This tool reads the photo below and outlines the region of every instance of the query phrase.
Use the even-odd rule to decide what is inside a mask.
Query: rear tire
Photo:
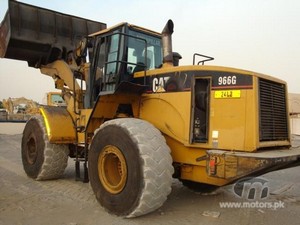
[[[170,150],[161,134],[154,126],[147,122],[142,120],[129,118],[110,120],[103,124],[96,131],[90,146],[89,153],[89,177],[92,188],[100,204],[110,213],[127,218],[141,216],[157,209],[164,203],[168,195],[171,191],[172,177],[173,172],[172,159],[170,154]]]
[[[40,116],[36,116],[29,119],[24,129],[23,133],[21,150],[22,156],[22,160],[24,169],[27,175],[32,178],[37,180],[41,180],[56,179],[62,176],[67,165],[69,150],[67,145],[57,144],[49,144],[48,138],[45,127],[43,118]]]

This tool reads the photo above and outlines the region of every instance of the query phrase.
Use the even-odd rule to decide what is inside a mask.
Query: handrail
[[[197,65],[200,65],[201,62],[203,66],[204,64],[204,62],[215,60],[213,59],[215,58],[208,56],[196,53],[194,53],[193,58],[193,65],[195,65],[196,56],[198,56],[206,58],[208,58],[200,61],[198,61]]]

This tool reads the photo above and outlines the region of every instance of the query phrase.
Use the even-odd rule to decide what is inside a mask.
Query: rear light
[[[217,171],[216,167],[217,161],[217,157],[213,156],[211,156],[209,160],[208,170],[208,174],[211,175],[216,175]]]

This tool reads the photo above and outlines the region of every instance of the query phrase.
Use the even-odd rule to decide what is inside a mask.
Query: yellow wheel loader
[[[28,61],[28,66],[40,69],[41,73],[52,77],[56,86],[61,92],[68,107],[42,107],[39,115],[30,119],[25,126],[22,141],[22,158],[25,172],[30,177],[37,180],[56,179],[63,175],[69,157],[74,158],[76,179],[89,182],[99,203],[110,213],[128,218],[142,215],[158,209],[165,201],[171,190],[172,179],[176,178],[191,189],[212,188],[232,183],[243,177],[256,176],[272,171],[299,165],[300,148],[291,148],[291,138],[289,130],[289,118],[287,94],[287,86],[284,81],[262,74],[233,68],[203,65],[214,58],[198,54],[194,54],[193,65],[179,66],[180,54],[173,52],[171,39],[174,23],[169,19],[161,34],[126,22],[107,29],[106,24],[56,12],[15,1],[9,1],[9,8],[0,27],[0,57]],[[199,60],[199,56],[207,58]]]

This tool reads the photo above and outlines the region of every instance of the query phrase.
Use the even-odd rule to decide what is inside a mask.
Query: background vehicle
[[[50,92],[46,93],[44,100],[43,100],[45,105],[52,106],[66,107],[66,104],[61,95],[61,92]]]
[[[32,115],[39,114],[39,108],[37,103],[32,100],[27,99],[23,97],[19,97],[21,98],[13,98],[3,99],[2,103],[5,110],[0,120],[5,122],[9,121],[14,122],[26,122]]]
[[[62,175],[67,164],[68,156],[76,158],[76,177],[86,182],[89,180],[96,197],[102,206],[114,214],[126,217],[133,217],[143,215],[160,207],[170,192],[173,177],[181,180],[183,184],[191,188],[211,188],[231,183],[242,177],[261,174],[278,169],[299,165],[300,148],[290,149],[290,139],[287,100],[287,87],[284,81],[258,73],[226,67],[200,65],[212,57],[197,62],[196,58],[199,54],[194,55],[194,65],[186,66],[177,66],[181,55],[173,52],[171,38],[173,31],[173,22],[169,19],[161,34],[126,22],[107,29],[105,24],[55,12],[9,0],[9,10],[1,25],[0,57],[27,61],[30,67],[39,68],[41,72],[54,78],[56,88],[61,90],[67,107],[44,107],[40,109],[42,115],[31,118],[24,129],[22,143],[22,156],[24,168],[28,176],[38,180],[55,179]],[[80,173],[80,162],[83,162],[83,174]]]

